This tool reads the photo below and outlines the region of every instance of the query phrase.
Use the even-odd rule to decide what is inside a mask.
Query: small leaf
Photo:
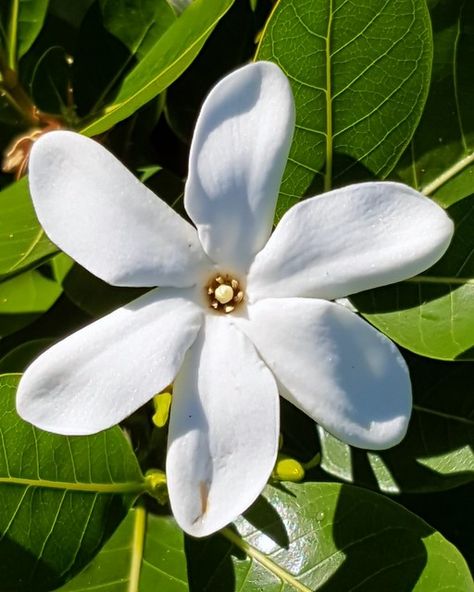
[[[91,564],[79,575],[56,592],[94,592],[99,589],[110,590],[114,592],[153,592],[158,589],[167,592],[183,592],[188,591],[186,561],[184,550],[183,534],[172,518],[147,513],[143,507],[130,511],[127,517]]]
[[[50,242],[39,224],[29,195],[26,179],[22,179],[0,192],[0,280],[35,266],[58,251],[57,247]]]
[[[225,14],[232,4],[234,0],[195,0],[160,38],[153,47],[139,63],[125,78],[113,103],[106,108],[103,114],[82,129],[82,133],[88,136],[94,136],[107,130],[120,121],[128,117],[174,82],[182,72],[186,69],[196,56],[206,40],[221,17]]]
[[[474,3],[463,0],[439,0],[430,9],[434,35],[434,58],[430,92],[424,113],[411,143],[396,170],[400,179],[432,196],[443,205],[448,206],[473,193],[474,186],[474,120],[472,106],[474,95],[474,77],[472,71],[474,55],[474,38],[472,27],[474,20]]]
[[[430,19],[425,3],[411,0],[387,0],[376,2],[349,2],[345,0],[280,0],[266,26],[257,55],[258,59],[275,61],[289,77],[295,97],[297,119],[295,137],[281,188],[278,216],[301,198],[330,188],[333,178],[340,184],[346,181],[345,174],[353,169],[353,162],[358,161],[373,174],[384,177],[393,169],[408,143],[421,115],[428,90],[432,50]]]
[[[339,592],[349,590],[361,592],[397,591],[428,592],[441,592],[447,589],[470,592],[474,589],[467,565],[456,548],[414,514],[383,496],[369,491],[346,485],[326,483],[307,483],[300,485],[287,483],[280,489],[267,487],[264,494],[247,513],[236,521],[237,530],[225,529],[224,534],[229,540],[216,537],[205,540],[187,540],[187,547],[189,576],[192,590],[255,592],[295,591],[300,592]]]
[[[474,223],[474,195],[455,204],[448,209],[448,213],[455,223],[455,233],[452,243],[443,258],[434,266],[420,275],[406,281],[351,296],[351,300],[359,311],[373,324],[392,339],[404,347],[418,354],[438,359],[451,360],[457,359],[470,360],[474,359],[474,268],[472,228]]]
[[[64,437],[41,431],[20,419],[15,413],[15,393],[19,375],[2,375],[0,379],[0,531],[0,578],[2,589],[23,592],[51,590],[64,582],[88,563],[122,520],[135,497],[144,490],[144,481],[135,457],[128,442],[119,428],[114,428],[93,436],[85,437]]]
[[[370,452],[350,447],[318,427],[322,450],[321,467],[332,475],[355,484],[376,488],[389,493],[417,493],[449,489],[474,480],[474,406],[472,398],[472,387],[473,365],[469,363],[446,363],[418,358],[409,358],[414,394],[414,408],[407,435],[399,445],[386,451]]]

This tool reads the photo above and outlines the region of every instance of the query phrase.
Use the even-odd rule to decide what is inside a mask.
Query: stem
[[[142,506],[138,506],[135,510],[135,515],[132,545],[132,550],[129,585],[128,584],[127,592],[138,592],[143,557],[146,528],[146,509]]]
[[[326,118],[327,122],[326,131],[326,166],[324,178],[324,191],[329,191],[332,186],[333,147],[332,144],[333,125],[332,114],[332,82],[331,78],[332,74],[331,70],[330,41],[333,13],[333,0],[330,0],[328,26],[326,40]]]
[[[446,285],[453,284],[459,285],[470,284],[474,284],[474,279],[470,278],[455,277],[447,276],[446,277],[440,276],[427,276],[420,275],[402,281],[412,283],[444,284]]]
[[[16,71],[17,42],[18,30],[19,2],[19,0],[12,0],[12,6],[9,25],[8,30],[8,66],[12,71]]]
[[[250,557],[279,578],[285,583],[291,586],[299,592],[312,592],[310,589],[300,582],[292,575],[275,563],[268,557],[250,545],[230,529],[226,527],[220,531],[221,534]]]
[[[53,481],[40,479],[32,479],[12,477],[0,477],[0,484],[4,483],[6,484],[21,485],[29,487],[39,487],[44,488],[66,490],[98,493],[139,494],[145,492],[145,482],[105,483],[90,483],[68,482]]]
[[[436,178],[430,183],[424,187],[421,191],[423,194],[429,196],[454,177],[465,168],[474,162],[474,153],[473,153],[466,156],[460,160]]]

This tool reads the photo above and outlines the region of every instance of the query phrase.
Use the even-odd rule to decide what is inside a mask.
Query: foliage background
[[[456,545],[471,568],[474,563],[473,494],[474,208],[474,76],[474,4],[465,0],[365,0],[279,0],[196,0],[181,14],[164,0],[8,0],[0,5],[0,147],[5,157],[0,189],[0,449],[0,590],[65,590],[222,590],[316,589],[321,590],[472,590],[472,581],[462,557],[445,539]],[[219,77],[256,56],[277,62],[291,79],[297,107],[297,129],[278,204],[277,219],[297,200],[335,186],[373,178],[401,180],[431,196],[447,209],[456,223],[456,235],[448,254],[432,269],[412,281],[358,295],[351,299],[362,315],[399,344],[411,369],[416,407],[405,442],[385,453],[369,453],[343,445],[285,402],[282,411],[283,453],[305,464],[320,453],[320,464],[307,469],[303,485],[276,481],[237,525],[241,538],[231,530],[201,542],[183,538],[166,509],[148,495],[127,514],[138,493],[146,491],[159,499],[162,492],[143,480],[142,471],[163,467],[166,430],[153,428],[148,407],[124,424],[134,451],[118,427],[91,439],[64,438],[39,432],[15,417],[14,394],[19,372],[46,346],[140,294],[137,290],[110,288],[61,254],[44,235],[34,216],[25,181],[13,178],[26,164],[31,132],[66,126],[98,139],[165,200],[182,213],[182,194],[193,127],[202,99]],[[94,558],[121,522],[120,528],[85,572],[76,574]],[[430,524],[392,504],[391,499]]]

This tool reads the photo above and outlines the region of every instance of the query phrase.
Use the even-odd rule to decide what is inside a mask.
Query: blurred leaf
[[[119,428],[114,428],[93,436],[81,437],[64,437],[41,431],[20,419],[15,413],[15,393],[19,375],[5,375],[0,378],[0,432],[1,436],[0,473],[0,553],[2,560],[0,567],[1,589],[30,592],[51,590],[65,581],[88,563],[122,520],[136,495],[143,490],[143,478],[130,445]]]
[[[103,114],[82,129],[82,133],[88,136],[96,135],[105,131],[120,121],[133,114],[136,110],[155,97],[171,84],[186,69],[196,56],[207,38],[219,20],[232,5],[233,0],[195,0],[160,38],[154,46],[132,71],[126,76],[113,103],[106,108]]]
[[[48,240],[38,221],[28,191],[26,177],[0,192],[0,280],[37,265],[59,250]]]
[[[283,590],[338,592],[349,590],[364,592],[398,592],[402,590],[417,592],[440,592],[447,589],[470,592],[474,589],[468,568],[458,550],[419,518],[385,497],[369,491],[346,485],[323,483],[285,484],[279,489],[267,487],[264,494],[244,516],[236,521],[237,533],[227,528],[224,532],[235,544],[216,536],[205,540],[187,540],[188,570],[192,590],[255,592],[275,592]]]
[[[62,293],[62,289],[59,284],[46,278],[40,273],[36,271],[28,271],[20,275],[0,283],[0,336],[3,337],[20,329],[29,324],[43,313],[50,309]]]
[[[473,253],[474,195],[455,204],[448,209],[448,213],[456,224],[455,236],[446,254],[437,264],[422,274],[406,281],[351,296],[351,300],[359,311],[374,325],[403,347],[422,355],[445,360],[462,359],[474,359],[474,260]]]
[[[399,445],[386,451],[369,452],[351,447],[339,441],[319,427],[322,450],[321,467],[332,475],[355,484],[373,487],[389,493],[411,492],[416,493],[449,489],[474,480],[474,402],[472,398],[472,381],[474,365],[467,363],[444,363],[413,357],[410,367],[414,392],[414,408],[407,435]]]
[[[71,301],[82,310],[95,317],[99,317],[116,309],[128,303],[146,292],[149,289],[137,288],[120,288],[112,286],[101,280],[80,266],[76,264],[72,268],[63,281],[63,287],[66,294]]]
[[[474,57],[474,5],[471,1],[459,0],[440,0],[430,9],[434,32],[434,56],[431,86],[427,104],[418,128],[410,145],[396,170],[401,180],[432,195],[439,202],[448,206],[474,192],[474,117],[472,107],[474,96],[474,79],[472,68]]]
[[[165,0],[100,0],[94,2],[83,21],[80,29],[74,63],[75,97],[80,114],[95,113],[102,107],[124,74],[144,58],[175,19],[174,13]]]
[[[0,359],[0,374],[16,373],[23,372],[30,363],[41,353],[55,341],[50,338],[41,338],[25,342],[12,349]]]
[[[244,1],[235,2],[218,24],[206,42],[202,50],[192,64],[168,89],[166,95],[166,117],[170,126],[180,139],[190,144],[197,116],[203,102],[211,87],[226,74],[251,58],[254,51],[254,39],[256,32],[256,19],[248,2]]]
[[[152,592],[160,590],[164,592],[184,592],[188,590],[186,564],[182,532],[172,518],[150,514],[143,507],[130,511],[127,517],[91,564],[78,576],[56,592],[94,592],[99,589],[116,592]]]
[[[304,196],[330,189],[333,178],[339,185],[347,182],[346,173],[351,172],[349,180],[354,181],[353,162],[358,161],[374,175],[384,177],[392,170],[408,143],[421,115],[428,90],[432,50],[431,30],[429,16],[425,3],[411,0],[389,0],[358,3],[341,0],[317,0],[309,3],[305,0],[280,0],[265,28],[257,54],[257,59],[275,61],[289,77],[295,97],[297,120],[294,140],[280,193],[278,216]]]

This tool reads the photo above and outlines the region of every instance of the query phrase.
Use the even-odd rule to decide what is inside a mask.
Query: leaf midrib
[[[28,487],[44,488],[85,492],[100,493],[115,493],[119,494],[134,493],[138,494],[143,493],[146,489],[145,482],[135,481],[108,483],[97,483],[53,481],[52,480],[36,479],[8,476],[2,476],[0,479],[0,484],[17,485]]]

